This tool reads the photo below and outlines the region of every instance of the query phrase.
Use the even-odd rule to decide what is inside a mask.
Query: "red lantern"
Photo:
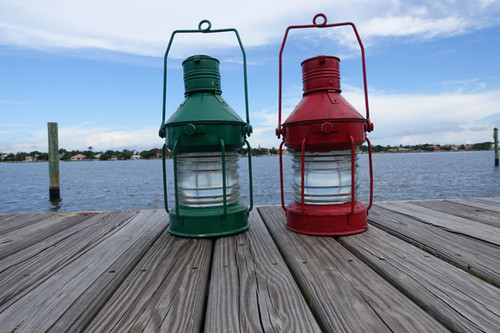
[[[279,139],[282,134],[283,140],[280,146],[280,173],[282,206],[287,216],[287,228],[296,232],[313,235],[343,235],[359,233],[367,230],[367,216],[373,200],[373,180],[371,150],[371,144],[365,134],[373,130],[373,125],[370,121],[368,104],[364,49],[354,24],[349,22],[345,23],[327,24],[326,15],[319,14],[314,17],[312,25],[291,26],[287,28],[280,52],[279,65],[279,125],[276,132]],[[318,56],[302,61],[303,87],[303,98],[283,124],[281,124],[282,55],[287,36],[290,29],[315,27],[320,28],[341,26],[349,24],[353,28],[361,48],[365,96],[366,118],[357,112],[342,96],[340,86],[339,58],[331,56]],[[368,142],[370,178],[370,204],[366,206],[356,200],[359,185],[357,179],[357,147],[366,142]],[[294,152],[293,161],[293,179],[294,201],[286,207],[284,203],[282,153],[283,144]],[[317,23],[318,16],[324,19],[323,23]]]

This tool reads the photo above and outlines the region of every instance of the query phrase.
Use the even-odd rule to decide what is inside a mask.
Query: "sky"
[[[47,122],[58,122],[60,147],[69,150],[87,150],[90,146],[95,151],[129,149],[139,151],[163,146],[163,140],[157,135],[162,119],[163,56],[173,30],[196,30],[201,20],[210,20],[212,29],[237,28],[244,46],[247,61],[250,122],[255,130],[249,140],[253,147],[278,147],[280,142],[274,134],[278,121],[278,56],[287,26],[311,24],[315,14],[322,13],[327,17],[327,23],[354,22],[365,48],[370,117],[376,129],[368,135],[373,145],[459,144],[492,141],[493,127],[500,127],[500,0],[381,0],[237,1],[233,0],[191,1],[163,0],[71,0],[0,0],[0,153],[48,151]],[[365,114],[360,48],[350,27],[291,30],[283,54],[283,120],[302,99],[301,62],[311,57],[324,54],[340,57],[342,94],[361,114]],[[182,61],[193,54],[208,54],[220,60],[223,97],[244,120],[244,81],[241,50],[233,33],[203,34],[176,34],[167,61],[167,119],[183,101]]]

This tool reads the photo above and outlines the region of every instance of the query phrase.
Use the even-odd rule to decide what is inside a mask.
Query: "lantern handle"
[[[167,146],[165,142],[162,148],[162,167],[163,177],[163,181],[164,199],[165,197],[164,204],[167,214],[168,212],[169,214],[168,201],[166,198],[168,198],[167,193],[167,184],[166,167],[166,163],[165,158]]]
[[[212,30],[212,26],[210,21],[205,19],[199,22],[197,30],[176,30],[172,32],[168,45],[165,52],[164,59],[163,88],[162,122],[159,132],[160,138],[165,138],[166,134],[165,122],[166,110],[167,73],[167,61],[169,52],[174,39],[175,35],[181,33],[208,33],[231,32],[235,33],[238,43],[242,52],[243,60],[244,87],[246,120],[246,124],[245,133],[248,137],[252,133],[252,129],[249,118],[248,99],[247,69],[246,58],[246,54],[238,32],[235,28],[216,29]]]
[[[284,202],[284,195],[283,176],[283,171],[282,152],[282,148],[284,144],[284,139],[283,139],[279,147],[279,159],[280,175],[280,179],[281,199],[281,204],[283,211],[284,209],[285,214],[287,213],[287,209]]]
[[[279,139],[282,134],[282,122],[281,118],[282,104],[282,55],[289,31],[293,29],[310,28],[325,28],[343,26],[348,25],[352,27],[358,41],[361,50],[362,64],[364,87],[366,118],[365,131],[370,133],[373,129],[373,125],[370,120],[369,113],[369,108],[367,88],[367,81],[365,59],[365,53],[363,44],[354,23],[350,22],[327,24],[327,19],[326,15],[319,13],[314,16],[313,20],[313,24],[305,25],[294,25],[290,26],[286,29],[279,54],[279,106],[278,104],[279,112],[278,127],[276,130],[276,134]],[[317,21],[320,17],[324,20],[321,22]]]
[[[250,197],[249,200],[250,205],[248,210],[247,211],[248,215],[250,213],[253,208],[253,192],[252,173],[252,161],[251,163],[252,155],[252,149],[249,142],[245,138],[245,142],[247,146],[248,150],[247,149],[248,160],[249,180]]]

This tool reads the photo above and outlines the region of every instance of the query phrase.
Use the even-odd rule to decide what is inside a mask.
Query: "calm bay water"
[[[134,161],[71,162],[60,162],[61,201],[56,204],[48,200],[49,179],[48,174],[48,163],[0,163],[0,213],[15,213],[61,211],[87,211],[125,209],[152,209],[164,207],[162,181],[161,160],[138,160]],[[493,197],[500,197],[500,168],[495,168],[493,151],[485,152],[414,153],[398,154],[373,154],[374,186],[374,201],[393,200]],[[269,205],[280,204],[279,161],[278,157],[259,157],[252,158],[254,205]],[[369,200],[368,156],[362,153],[359,157],[360,173],[360,202]],[[239,158],[242,201],[248,203],[248,165],[246,158]],[[291,186],[286,185],[291,183],[291,156],[284,157],[286,204],[292,201]],[[169,195],[170,207],[173,203],[173,177],[169,177]],[[172,173],[171,159],[167,163],[168,174]]]

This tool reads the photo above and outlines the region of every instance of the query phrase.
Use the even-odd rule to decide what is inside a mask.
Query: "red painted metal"
[[[312,25],[289,26],[286,30],[279,56],[279,123],[276,132],[279,139],[283,135],[283,140],[280,146],[280,181],[282,206],[287,216],[287,228],[296,232],[314,235],[344,235],[357,233],[367,230],[367,216],[373,200],[373,179],[371,149],[371,144],[365,134],[373,130],[373,125],[369,118],[369,107],[368,103],[364,49],[354,24],[349,22],[345,23],[328,24],[325,14],[318,14],[314,17]],[[340,58],[322,55],[302,61],[303,85],[304,94],[302,99],[284,123],[281,123],[282,79],[282,55],[288,34],[291,29],[302,28],[319,28],[343,26],[348,24],[353,28],[361,48],[365,96],[366,118],[354,109],[341,95],[339,64]],[[305,203],[305,153],[317,153],[330,152],[337,150],[349,150],[351,159],[351,201],[324,205]],[[284,203],[283,187],[282,144],[297,152],[301,152],[301,181],[300,202],[295,201],[286,207]],[[370,182],[370,202],[368,207],[356,201],[355,170],[355,149],[366,141],[368,142],[369,152]],[[318,18],[322,18],[324,22],[318,23]]]

